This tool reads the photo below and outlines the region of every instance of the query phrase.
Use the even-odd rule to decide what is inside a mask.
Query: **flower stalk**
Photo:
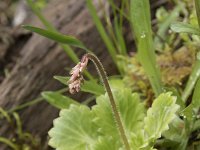
[[[102,64],[98,58],[93,54],[89,53],[88,53],[84,55],[80,63],[77,64],[72,70],[70,74],[72,75],[69,81],[69,85],[70,93],[74,94],[74,93],[79,91],[80,89],[80,85],[83,81],[83,79],[82,74],[87,65],[88,61],[89,60],[90,60],[94,63],[99,75],[101,78],[107,93],[109,97],[110,102],[113,114],[116,121],[119,132],[122,140],[125,146],[126,150],[130,150],[130,146],[129,145],[128,140],[125,133],[120,115],[117,109],[117,106],[114,99],[110,86],[108,80],[107,75]]]

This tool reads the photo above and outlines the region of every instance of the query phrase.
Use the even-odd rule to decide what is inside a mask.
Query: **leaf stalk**
[[[107,93],[108,93],[109,98],[113,114],[117,124],[120,135],[125,146],[126,150],[130,150],[130,148],[127,137],[126,136],[125,131],[123,127],[122,121],[119,113],[117,109],[117,106],[114,99],[111,89],[109,84],[107,75],[103,66],[99,59],[93,54],[89,53],[85,55],[88,59],[89,59],[94,63],[99,75],[101,78]]]

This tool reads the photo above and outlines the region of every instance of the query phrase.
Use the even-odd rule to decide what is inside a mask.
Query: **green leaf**
[[[176,22],[176,23],[171,24],[171,30],[178,33],[185,33],[194,34],[200,36],[200,30],[192,25],[187,23],[180,22]]]
[[[150,12],[150,8],[149,1],[147,0],[131,0],[131,11],[130,13],[132,26],[136,40],[137,47],[139,60],[143,67],[149,79],[154,91],[157,96],[161,93],[163,88],[162,89],[161,81],[160,72],[157,65],[156,64],[156,57],[154,49],[154,45],[152,37],[151,21]]]
[[[191,104],[186,107],[182,112],[183,116],[185,116],[186,119],[190,121],[194,120],[195,119],[194,116],[196,116],[200,107],[200,91],[199,93],[200,89],[200,78],[199,78],[196,84],[193,95]]]
[[[113,11],[115,11],[114,14],[115,17],[117,12],[120,14],[120,23],[124,22],[122,20],[123,17],[127,19],[126,20],[130,21],[130,18],[129,17],[124,10],[125,4],[126,6],[125,1],[128,5],[129,1],[122,0],[121,6],[122,5],[120,9],[117,3],[114,3],[116,2],[112,0],[108,0],[109,4],[112,8]]]
[[[162,41],[166,41],[166,40],[168,36],[166,36],[166,34],[169,28],[170,28],[171,22],[175,21],[179,16],[181,12],[183,6],[181,2],[180,4],[176,6],[173,10],[173,11],[168,14],[167,15],[163,21],[162,23],[158,24],[159,26],[157,33],[158,36],[155,37],[154,41],[156,49],[163,49],[161,44],[162,42]],[[162,43],[165,44],[164,42]]]
[[[145,141],[143,126],[140,128],[143,128],[139,130],[137,134],[131,134],[131,141],[130,146],[131,144],[132,149],[141,150],[139,149],[144,150],[149,150],[152,148],[148,146],[150,145],[149,144],[148,141]]]
[[[124,126],[125,131],[128,137],[129,137],[132,131],[134,133],[137,132],[137,129],[142,127],[142,122],[144,115],[144,106],[141,102],[140,104],[140,99],[138,95],[136,94],[131,93],[130,89],[124,88],[125,89],[116,90],[118,89],[113,90],[116,103],[117,106]],[[101,133],[107,135],[114,137],[112,138],[120,139],[116,125],[113,115],[109,100],[109,98],[107,94],[106,94],[97,98],[97,105],[96,105],[92,107],[92,111],[96,114],[97,118],[96,116],[95,122],[101,127]]]
[[[113,92],[114,91],[116,90],[119,91],[125,88],[126,88],[128,87],[124,84],[123,80],[116,77],[110,77],[109,79],[109,83]]]
[[[177,88],[173,87],[165,87],[165,90],[168,92],[172,92],[172,96],[174,96],[178,99],[176,99],[176,102],[180,107],[179,111],[178,109],[179,112],[183,110],[184,108],[185,110],[185,104],[182,99],[180,94]]]
[[[49,132],[50,139],[49,144],[51,146],[57,150],[93,150],[94,145],[98,139],[98,135],[97,134],[98,128],[94,124],[92,120],[94,119],[94,115],[93,114],[87,106],[83,106],[71,105],[69,109],[65,109],[60,111],[60,117],[54,120],[54,126]]]
[[[65,85],[68,85],[68,81],[70,78],[71,77],[63,76],[54,76],[53,78],[57,80],[61,83]]]
[[[131,8],[130,13],[131,17],[131,21],[133,28],[134,34],[138,43],[142,35],[148,36],[148,38],[152,40],[151,38],[152,30],[151,28],[150,9],[149,1],[147,0],[131,0]]]
[[[190,122],[193,122],[191,121],[195,118],[193,118],[194,113],[193,108],[194,106],[191,104],[187,106],[180,114],[182,116],[184,116],[182,117],[186,119]]]
[[[179,107],[176,103],[175,105],[176,99],[176,97],[171,96],[171,93],[163,93],[165,94],[161,94],[156,100],[154,100],[152,107],[148,109],[147,114],[147,115],[144,120],[145,127],[144,125],[144,127],[145,133],[148,138],[148,140],[150,143],[155,141],[156,139],[161,137],[161,134],[165,131],[169,129],[169,124],[176,116],[176,112],[179,108]]]
[[[192,104],[193,104],[195,109],[198,109],[200,106],[200,77],[197,81],[194,91],[192,99]]]
[[[72,99],[61,94],[57,92],[43,92],[42,95],[43,98],[49,103],[53,106],[59,109],[65,109],[70,108],[68,107],[72,104],[79,104],[79,103]]]
[[[194,124],[192,132],[200,129],[200,120],[196,120]]]
[[[94,150],[119,150],[120,144],[120,142],[119,141],[115,141],[117,140],[111,137],[113,136],[106,136],[102,137],[99,137],[98,141],[97,142],[94,146]]]
[[[117,18],[115,18],[114,23],[115,33],[118,44],[117,47],[118,45],[119,52],[120,54],[126,56],[127,54],[127,50],[125,42],[122,31],[122,29],[121,29]]]
[[[154,101],[151,108],[149,108],[147,112],[147,116],[144,119],[144,125],[137,134],[132,134],[131,137],[131,147],[135,149],[149,150],[153,149],[153,145],[154,145],[156,139],[160,138],[162,133],[167,130],[169,129],[169,125],[176,116],[175,114],[179,107],[176,103],[175,105],[176,99],[174,96],[171,96],[171,93],[164,93],[154,100]]]
[[[162,133],[164,134],[162,134],[166,139],[179,143],[182,141],[182,133],[185,126],[184,122],[183,120],[178,117],[180,116],[176,116],[174,120],[169,124],[169,130],[168,130]]]
[[[81,87],[81,91],[87,92],[98,96],[105,93],[104,87],[101,85],[96,83],[98,82],[94,81],[90,80],[91,81],[84,81],[84,83]]]
[[[87,49],[83,44],[82,42],[75,38],[71,36],[67,36],[53,31],[39,28],[27,25],[22,26],[26,29],[36,33],[43,36],[55,41],[61,43],[66,44],[80,48],[81,48],[87,51]]]
[[[195,84],[197,81],[200,75],[200,51],[197,55],[197,59],[195,63],[191,73],[188,81],[187,82],[186,86],[183,92],[182,97],[182,98],[185,103],[187,99],[190,95],[195,85]]]

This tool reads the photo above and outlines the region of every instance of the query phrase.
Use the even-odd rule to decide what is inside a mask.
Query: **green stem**
[[[200,0],[195,0],[195,7],[198,21],[198,22],[200,28]]]
[[[16,145],[12,142],[11,141],[11,140],[1,137],[0,138],[0,142],[5,144],[14,150],[19,150],[18,146]]]
[[[12,113],[23,109],[27,107],[31,106],[40,102],[44,100],[43,97],[39,97],[35,99],[27,102],[18,106],[13,108],[8,111],[8,113]],[[57,91],[58,93],[62,93],[68,90],[68,88],[64,88],[62,89]]]
[[[120,134],[120,135],[125,146],[126,150],[130,150],[130,148],[127,137],[126,137],[124,128],[123,127],[119,112],[118,112],[116,103],[115,102],[110,86],[108,82],[108,79],[106,73],[102,64],[100,61],[94,54],[89,53],[85,55],[87,56],[86,57],[92,61],[95,65],[97,70],[98,70],[99,75],[101,78],[107,93],[108,93],[109,98],[111,105],[112,111],[118,127]]]
[[[42,99],[44,98],[40,97],[38,98],[37,98],[33,100],[18,106],[13,108],[8,111],[8,113],[12,113],[23,109],[27,107],[31,106],[44,100]]]
[[[188,80],[185,88],[182,95],[182,99],[185,103],[186,102],[188,98],[191,94],[194,87],[200,75],[200,53],[197,54],[197,59],[195,63],[189,78],[189,80]]]

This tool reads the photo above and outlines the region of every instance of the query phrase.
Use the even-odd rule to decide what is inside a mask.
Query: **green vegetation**
[[[50,129],[49,134],[50,138],[49,145],[57,150],[120,150],[172,150],[196,150],[200,149],[200,122],[199,118],[200,98],[200,55],[199,51],[200,35],[200,0],[194,0],[194,4],[191,8],[191,1],[187,1],[175,0],[171,3],[174,7],[167,10],[167,6],[157,8],[155,17],[158,24],[152,26],[150,4],[149,0],[123,0],[118,4],[111,0],[108,1],[113,18],[110,18],[106,9],[104,11],[103,20],[99,17],[92,0],[87,0],[86,4],[98,31],[115,65],[119,72],[118,76],[107,76],[101,63],[91,50],[86,47],[82,42],[74,37],[60,34],[56,30],[45,18],[41,13],[37,5],[30,0],[26,1],[44,25],[46,29],[25,25],[24,28],[50,39],[58,42],[73,62],[78,63],[73,69],[71,73],[72,77],[66,76],[55,76],[54,78],[70,88],[66,90],[75,89],[75,93],[79,91],[79,85],[81,91],[90,94],[90,98],[81,103],[73,99],[68,95],[63,95],[63,89],[60,91],[47,91],[42,93],[42,99],[44,99],[51,105],[61,110],[59,117],[54,120],[52,129]],[[135,42],[137,50],[134,55],[130,55],[124,29],[125,25],[132,29],[132,37]],[[100,80],[84,70],[89,60],[93,62],[102,80],[103,85],[98,83]],[[80,62],[72,47],[78,47],[86,52]],[[0,142],[3,142],[14,149],[19,150],[18,145],[14,142],[9,141],[8,139],[0,138]],[[1,113],[8,121],[11,120],[8,113],[2,110]],[[97,103],[90,107],[87,105],[93,100]],[[14,112],[14,119],[19,120],[19,116]],[[18,128],[21,126],[21,122],[16,120]],[[82,74],[88,78],[83,82]],[[23,135],[21,127],[18,133]]]

